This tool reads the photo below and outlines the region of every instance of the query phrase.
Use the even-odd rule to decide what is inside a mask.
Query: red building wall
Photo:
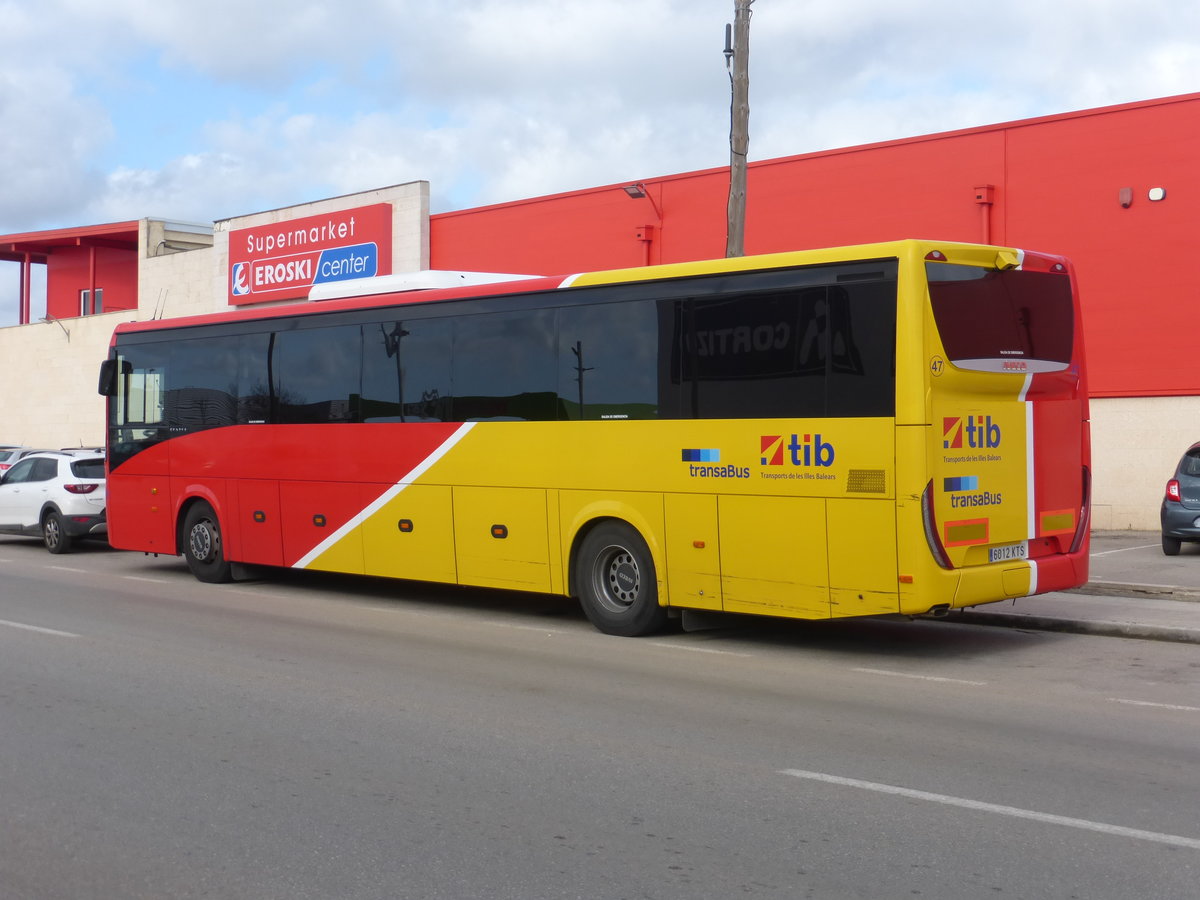
[[[912,237],[999,243],[1067,254],[1077,266],[1085,316],[1084,326],[1094,396],[1200,395],[1200,365],[1185,310],[1197,300],[1188,243],[1200,196],[1200,93],[894,142],[751,163],[748,175],[746,253],[757,253]],[[618,184],[513,203],[437,215],[431,218],[431,267],[550,274],[723,256],[729,170],[722,168],[647,180],[648,199],[631,199]],[[1154,186],[1166,189],[1165,200],[1149,202],[1146,191]],[[991,204],[979,203],[977,187],[992,185]],[[1132,188],[1132,203],[1125,209],[1119,201],[1121,188]]]
[[[103,312],[137,308],[137,284],[138,264],[136,250],[82,246],[55,249],[47,271],[47,313],[55,318],[67,318],[80,315],[80,290],[89,290],[91,271],[91,254],[95,253],[95,288],[102,290]]]

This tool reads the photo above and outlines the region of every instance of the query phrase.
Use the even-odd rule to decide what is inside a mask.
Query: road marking
[[[45,567],[54,570],[77,573],[83,574],[87,574],[90,570],[58,565],[48,565]]]
[[[152,578],[141,576],[122,576],[126,580],[157,584],[174,584],[175,582],[168,580],[156,578]]]
[[[1111,550],[1097,552],[1089,554],[1092,557],[1096,557],[1121,552],[1125,552],[1130,550],[1145,549],[1161,546],[1157,544],[1150,544],[1148,545],[1140,545],[1132,547],[1119,548]]]
[[[1200,712],[1200,707],[1161,703],[1120,698],[1109,697],[1109,701],[1130,705],[1152,707],[1178,711]]]
[[[26,630],[49,635],[56,636],[75,638],[81,637],[81,635],[74,633],[41,627],[4,620],[0,620],[0,625],[22,630]]]
[[[924,680],[928,681],[960,684],[976,686],[986,686],[987,682],[944,677],[932,676],[898,672],[871,668],[855,667],[852,671],[869,674]]]
[[[511,630],[517,630],[543,634],[548,637],[553,636],[562,636],[566,633],[555,629],[531,625],[526,625],[494,620],[481,620],[481,624]],[[418,613],[421,617],[428,618],[439,618],[438,614],[422,613]],[[376,609],[383,609],[379,607],[372,607]]]
[[[734,656],[732,657],[749,658],[754,654],[737,652],[712,648],[700,647],[692,646],[680,643],[673,643],[661,641],[655,641],[653,642],[646,642],[647,645],[676,650],[682,650],[691,652]]]
[[[1136,829],[1088,820],[1062,816],[1014,807],[999,805],[957,797],[848,778],[822,773],[787,768],[779,773],[794,777],[895,795],[947,805],[1071,827],[1113,835],[1196,849],[1200,849],[1200,839]]]

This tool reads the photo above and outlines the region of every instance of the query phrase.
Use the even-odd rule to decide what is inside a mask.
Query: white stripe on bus
[[[292,568],[305,568],[317,558],[396,496],[422,475],[456,445],[467,433],[475,423],[462,423],[455,432],[421,462],[375,500],[339,528],[294,564]]]

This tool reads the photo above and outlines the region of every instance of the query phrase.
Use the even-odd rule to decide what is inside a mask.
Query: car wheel
[[[640,636],[660,631],[667,619],[667,610],[659,605],[655,567],[647,545],[641,536],[629,526],[616,522],[601,524],[588,533],[580,545],[577,557],[577,585],[582,607],[589,620],[603,633],[624,636]]]
[[[65,525],[59,512],[52,510],[45,514],[42,521],[42,535],[44,543],[48,551],[53,554],[61,554],[69,551],[73,540],[66,530]]]
[[[1180,553],[1182,540],[1163,535],[1161,539],[1163,553],[1168,556],[1176,556]]]
[[[182,537],[183,551],[189,569],[199,581],[207,583],[225,583],[232,580],[232,566],[225,558],[221,530],[218,518],[210,505],[202,501],[194,504],[189,510],[185,518]]]

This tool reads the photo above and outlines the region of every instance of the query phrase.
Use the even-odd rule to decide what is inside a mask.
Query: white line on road
[[[1106,555],[1114,553],[1140,549],[1145,549],[1160,546],[1157,544],[1150,544],[1148,545],[1141,545],[1091,553],[1090,556],[1094,557]]]
[[[166,584],[164,585],[174,584],[175,582],[166,579],[152,578],[140,576],[122,576],[126,580],[157,584]]]
[[[1180,711],[1200,712],[1200,707],[1171,704],[1110,697],[1108,701],[1130,705],[1152,707]]]
[[[899,672],[871,668],[855,667],[853,671],[869,674],[924,680],[934,682],[940,682],[979,686],[985,686],[987,682],[935,676],[923,675]]]
[[[734,656],[732,657],[749,658],[754,654],[730,651],[712,648],[691,646],[680,643],[674,643],[659,641],[653,642],[646,642],[647,645],[676,650],[682,650],[691,652]]]
[[[0,620],[0,626],[5,626],[18,629],[31,631],[48,635],[75,638],[82,636],[74,633],[20,623],[4,620]]]
[[[1099,822],[1062,816],[1019,808],[994,804],[941,794],[933,793],[804,770],[787,769],[780,772],[789,776],[905,797],[953,806],[1077,828],[1117,836],[1126,837],[1200,850],[1200,839],[1135,829]]]
[[[480,624],[511,630],[516,630],[525,631],[542,634],[546,636],[561,636],[566,633],[550,628],[531,625],[518,624],[494,620],[480,620]],[[436,618],[436,614],[424,613],[415,613],[419,616],[425,618]],[[374,609],[383,609],[380,607],[371,607]]]
[[[89,570],[79,568],[57,565],[49,565],[45,567],[54,570],[61,571],[84,574],[88,574]]]

